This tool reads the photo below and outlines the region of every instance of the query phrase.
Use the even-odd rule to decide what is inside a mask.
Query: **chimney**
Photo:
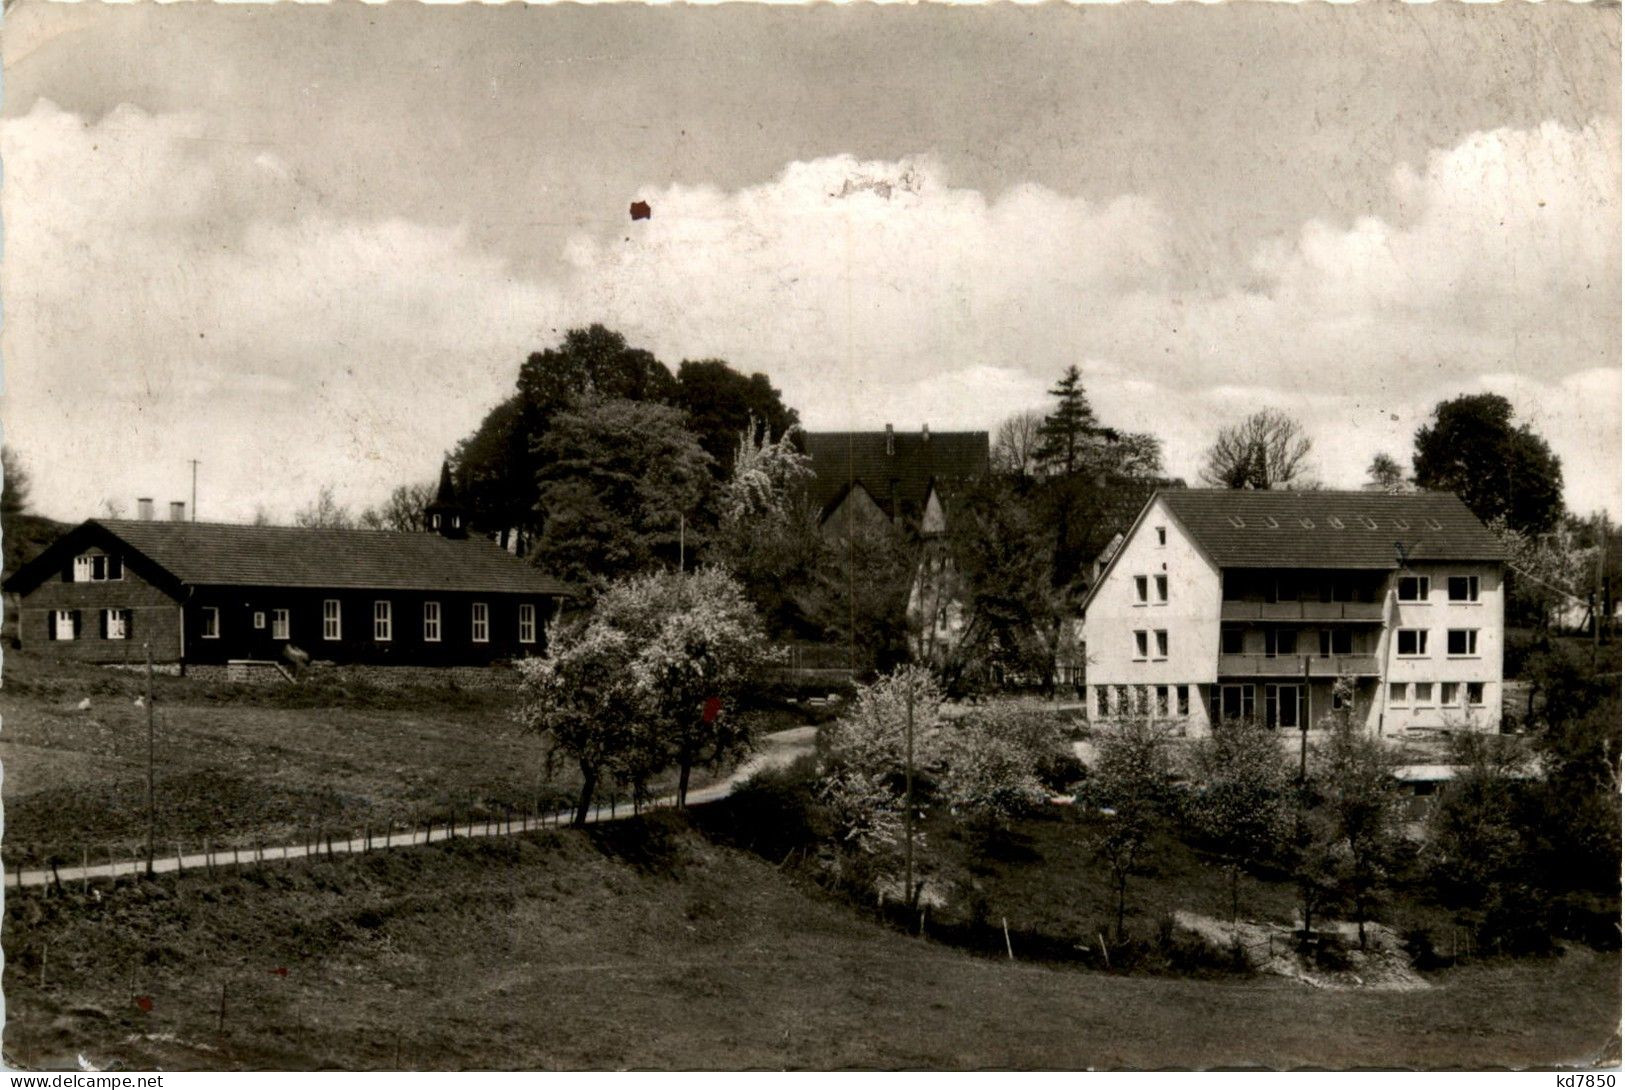
[[[172,522],[182,522],[186,521],[186,505],[185,501],[171,501],[169,506],[170,508],[170,518]]]
[[[138,518],[143,521],[152,521],[154,513],[153,499],[149,497],[142,497],[137,499],[137,506]]]
[[[892,423],[885,424],[886,442],[886,455],[893,456],[895,452],[894,439],[894,432]]]
[[[929,423],[922,423],[922,440],[928,442],[930,441]]]

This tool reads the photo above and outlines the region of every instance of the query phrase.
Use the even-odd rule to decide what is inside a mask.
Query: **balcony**
[[[1353,622],[1381,623],[1383,619],[1383,604],[1379,602],[1275,602],[1228,600],[1221,604],[1221,620],[1226,622],[1245,621],[1284,622],[1304,621],[1313,622],[1348,621]]]
[[[1270,657],[1272,656],[1241,654],[1221,654],[1219,658],[1218,677],[1271,678],[1302,678],[1305,655]],[[1376,677],[1380,673],[1376,655],[1342,655],[1327,657],[1309,656],[1309,676],[1313,679],[1332,679],[1345,674],[1356,677]]]

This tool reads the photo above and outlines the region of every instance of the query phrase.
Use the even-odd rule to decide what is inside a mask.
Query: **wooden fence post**
[[[88,895],[89,877],[88,846],[82,846],[82,865],[81,869],[82,887],[82,895]]]

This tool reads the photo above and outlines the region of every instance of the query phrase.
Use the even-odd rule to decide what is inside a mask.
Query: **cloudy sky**
[[[288,517],[326,483],[351,506],[376,502],[396,483],[433,476],[443,453],[510,389],[520,360],[573,325],[604,321],[669,362],[713,356],[771,376],[810,428],[993,428],[1077,363],[1104,422],[1162,436],[1172,472],[1192,478],[1218,424],[1265,404],[1296,414],[1314,438],[1317,474],[1331,486],[1355,486],[1378,450],[1408,462],[1414,431],[1440,399],[1485,389],[1503,393],[1563,457],[1570,507],[1620,512],[1620,10],[1598,5],[1263,5],[960,9],[99,5],[19,1],[4,15],[2,420],[46,514],[77,519],[141,495],[187,499],[196,457],[202,518]],[[633,223],[627,205],[641,198],[654,215]]]

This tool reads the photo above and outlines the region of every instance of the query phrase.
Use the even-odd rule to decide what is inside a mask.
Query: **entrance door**
[[[1277,727],[1287,729],[1296,729],[1300,726],[1302,686],[1298,685],[1280,685],[1272,684],[1266,686],[1266,724],[1271,727]]]

